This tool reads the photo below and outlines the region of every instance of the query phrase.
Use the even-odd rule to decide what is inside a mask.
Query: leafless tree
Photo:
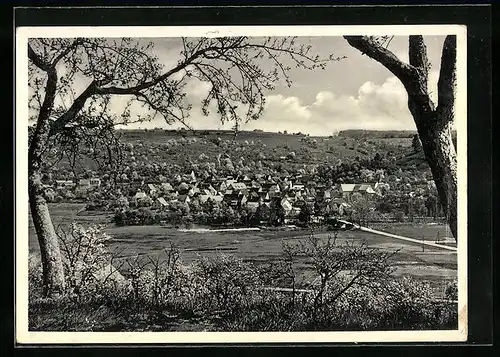
[[[361,286],[374,287],[381,282],[388,279],[393,270],[390,260],[396,252],[384,252],[368,246],[363,242],[348,242],[341,244],[336,244],[336,239],[330,236],[326,239],[322,239],[312,234],[308,239],[299,243],[297,256],[303,256],[312,267],[316,276],[314,282],[318,282],[318,286],[313,286],[314,290],[313,307],[313,317],[316,318],[321,309],[334,302],[338,299],[352,287],[357,285]]]
[[[457,172],[456,151],[452,139],[452,128],[454,116],[456,69],[456,35],[449,35],[445,38],[441,58],[441,65],[438,83],[438,101],[437,105],[431,100],[428,89],[429,63],[427,57],[427,50],[422,35],[411,35],[409,39],[409,64],[400,60],[388,48],[388,41],[393,37],[349,36],[344,36],[350,45],[380,63],[395,75],[403,84],[408,94],[408,107],[414,119],[422,145],[423,150],[432,172],[435,183],[453,235],[457,240]]]
[[[48,164],[47,155],[51,149],[61,157],[65,155],[70,157],[82,151],[80,142],[92,150],[94,158],[112,157],[117,147],[113,129],[116,125],[162,117],[168,123],[179,122],[188,126],[186,121],[192,108],[186,97],[185,87],[188,81],[197,79],[210,84],[209,92],[201,103],[203,114],[208,115],[213,104],[222,121],[234,121],[236,128],[241,120],[256,120],[264,109],[266,92],[273,90],[278,81],[283,79],[291,86],[288,63],[305,70],[322,69],[329,62],[337,59],[332,56],[324,58],[311,54],[311,47],[299,44],[294,37],[276,38],[223,37],[217,38],[180,39],[182,46],[179,62],[169,68],[165,67],[154,53],[153,43],[146,43],[128,38],[113,39],[95,38],[59,39],[33,38],[28,41],[30,105],[30,120],[34,124],[29,143],[29,193],[30,209],[37,235],[41,253],[45,291],[46,295],[55,295],[64,291],[65,279],[59,246],[46,201],[43,196],[42,173]],[[112,96],[125,96],[128,100],[121,115],[110,109]],[[145,114],[133,118],[130,107],[134,102],[142,105]],[[85,87],[79,91],[76,83],[86,83]],[[271,66],[263,66],[264,61],[271,62]]]

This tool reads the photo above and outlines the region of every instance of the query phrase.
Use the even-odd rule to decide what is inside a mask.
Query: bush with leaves
[[[150,209],[146,207],[141,207],[137,209],[116,209],[114,217],[114,221],[117,225],[122,226],[145,225],[160,224],[161,216],[157,214]]]

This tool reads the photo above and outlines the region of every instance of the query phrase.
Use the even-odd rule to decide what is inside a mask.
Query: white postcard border
[[[16,232],[15,257],[16,264],[15,287],[15,320],[16,342],[22,344],[103,344],[114,343],[138,344],[147,343],[151,344],[258,343],[396,342],[445,342],[466,341],[468,316],[467,303],[467,84],[467,47],[466,25],[419,25],[329,26],[198,26],[142,27],[18,27],[16,33],[16,133],[15,228]],[[457,79],[456,114],[458,181],[458,232],[459,236],[457,252],[458,299],[459,315],[457,330],[435,331],[388,331],[378,332],[370,331],[348,332],[38,332],[28,331],[28,187],[27,182],[28,160],[27,156],[28,138],[28,91],[26,86],[28,73],[27,40],[32,37],[60,38],[83,37],[170,37],[267,36],[332,36],[355,35],[407,35],[411,34],[434,35],[456,34],[457,38]]]

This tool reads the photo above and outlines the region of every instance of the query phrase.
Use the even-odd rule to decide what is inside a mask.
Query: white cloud
[[[308,132],[314,135],[327,135],[337,130],[350,129],[369,129],[392,130],[414,129],[415,125],[407,106],[407,95],[403,86],[397,78],[389,77],[385,82],[379,85],[372,82],[366,82],[359,88],[357,96],[336,95],[330,91],[324,91],[317,93],[315,102],[310,105],[302,104],[299,99],[294,97],[272,96],[262,118],[252,124],[252,127],[259,127],[263,129],[273,128],[280,131],[284,130]]]
[[[184,90],[191,104],[194,105],[199,104],[202,100],[206,98],[209,92],[212,87],[210,83],[205,81],[198,80],[198,79],[193,78],[187,82],[185,86]]]
[[[322,91],[317,93],[314,103],[305,104],[297,97],[278,94],[267,96],[265,109],[261,117],[257,120],[242,124],[241,128],[246,130],[261,129],[267,131],[273,131],[304,132],[313,135],[329,135],[335,131],[349,129],[411,130],[416,128],[407,106],[407,94],[401,82],[395,77],[389,77],[381,85],[369,81],[361,85],[356,96],[338,95],[330,91]],[[191,82],[185,87],[189,98],[193,99],[193,107],[189,121],[190,125],[197,129],[228,129],[232,128],[232,123],[222,124],[213,106],[208,117],[203,116],[199,107],[199,100],[203,98],[210,87],[206,82]],[[151,123],[140,125],[144,127],[166,126],[159,121],[155,120]],[[432,73],[430,82],[435,82],[436,73]]]

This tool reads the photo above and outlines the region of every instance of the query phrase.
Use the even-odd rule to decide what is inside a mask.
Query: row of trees
[[[144,203],[144,200],[137,200],[141,204],[130,206],[127,204],[120,205],[116,204],[114,220],[119,225],[147,225],[165,223],[171,224],[175,226],[189,226],[193,223],[207,225],[258,226],[263,223],[272,226],[279,226],[285,224],[285,211],[280,203],[281,199],[278,198],[271,201],[269,206],[262,204],[258,206],[255,210],[250,210],[244,207],[234,208],[225,202],[218,202],[209,199],[205,203],[201,204],[196,200],[189,203],[185,203],[177,202],[171,203],[168,210],[152,210],[150,205]],[[310,223],[313,214],[324,214],[324,208],[315,206],[314,209],[311,205],[304,202],[301,206],[301,210],[297,217],[297,222],[306,226]],[[124,203],[123,197],[118,199]]]

